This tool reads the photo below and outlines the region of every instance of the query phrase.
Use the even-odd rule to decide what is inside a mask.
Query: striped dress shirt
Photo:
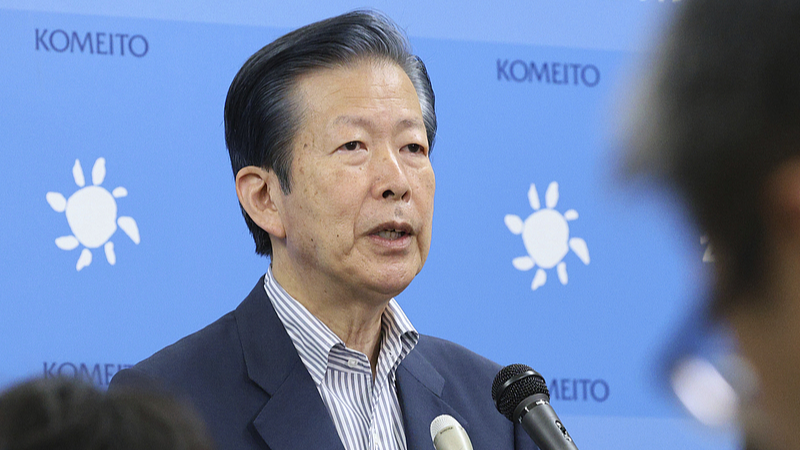
[[[366,354],[348,348],[327,326],[287,293],[274,278],[270,267],[265,277],[265,289],[277,313],[317,388],[346,450],[407,450],[402,416],[396,389],[396,369],[404,358],[412,350],[419,340],[419,335],[396,301],[392,298],[382,316],[382,334],[375,380]]]

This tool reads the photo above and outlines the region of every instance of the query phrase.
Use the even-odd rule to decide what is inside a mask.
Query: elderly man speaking
[[[287,34],[258,51],[243,66],[231,84],[225,107],[225,129],[238,198],[258,253],[272,258],[269,270],[238,308],[204,329],[164,349],[114,378],[111,389],[129,385],[157,385],[186,398],[202,413],[220,449],[433,449],[429,428],[434,417],[449,413],[466,429],[475,450],[535,448],[527,436],[494,410],[489,388],[499,366],[455,344],[417,333],[393,297],[405,289],[424,265],[430,247],[435,179],[429,156],[436,132],[434,94],[423,62],[411,53],[405,37],[388,18],[373,12],[358,11],[315,23]]]

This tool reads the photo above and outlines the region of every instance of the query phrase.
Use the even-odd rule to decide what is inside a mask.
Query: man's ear
[[[254,222],[273,237],[280,239],[285,238],[285,229],[282,222],[281,211],[282,192],[280,190],[280,184],[274,171],[255,166],[246,166],[238,171],[235,182],[238,199],[243,208]]]

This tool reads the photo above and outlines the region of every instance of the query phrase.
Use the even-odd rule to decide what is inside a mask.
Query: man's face
[[[333,294],[355,299],[360,298],[386,299],[401,292],[421,269],[426,259],[430,246],[435,178],[428,154],[427,138],[418,98],[410,80],[401,68],[392,63],[367,60],[345,68],[323,69],[301,78],[295,92],[300,103],[302,122],[293,146],[292,189],[290,194],[281,197],[281,217],[285,231],[285,256],[274,254],[273,271],[289,292],[295,295]]]

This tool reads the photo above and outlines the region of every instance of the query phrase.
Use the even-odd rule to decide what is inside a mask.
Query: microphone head
[[[518,405],[525,399],[536,394],[545,394],[549,399],[549,391],[546,385],[544,378],[530,367],[523,364],[512,364],[501,369],[494,379],[492,387],[492,398],[498,411],[510,420],[514,421],[513,414]]]
[[[431,423],[430,428],[431,436],[435,450],[473,450],[471,442],[467,433],[457,420],[451,416],[446,414],[442,414],[434,419]]]
[[[434,440],[439,433],[445,429],[449,427],[461,427],[460,423],[456,419],[451,416],[446,414],[442,414],[434,419],[431,423],[430,427],[431,439]]]

